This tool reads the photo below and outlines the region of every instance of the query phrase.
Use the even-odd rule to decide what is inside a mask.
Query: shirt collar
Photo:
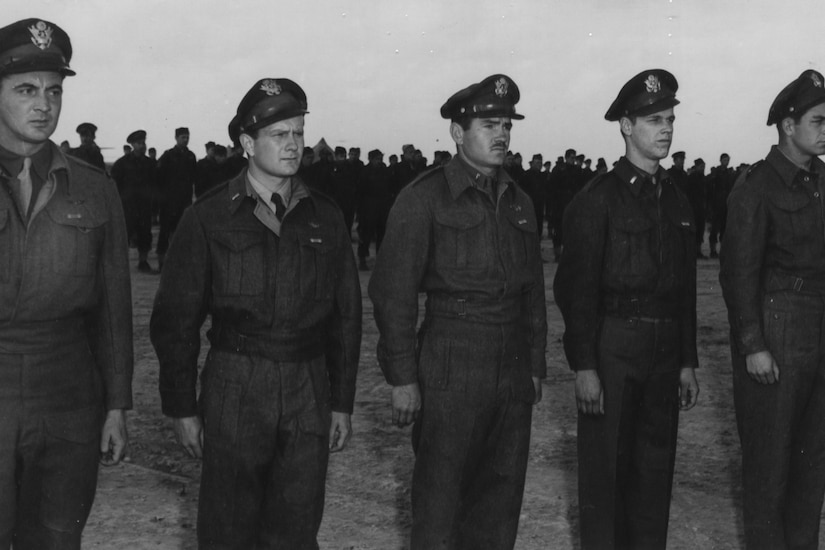
[[[455,155],[444,168],[449,188],[453,199],[457,199],[467,188],[479,186],[479,182],[484,178],[488,178],[466,162],[459,155]],[[502,184],[511,187],[513,180],[502,167],[498,167],[494,178],[498,183],[500,189]]]
[[[52,164],[53,152],[51,146],[51,142],[47,142],[38,152],[31,156],[32,162],[32,168],[38,178],[43,181],[47,181],[49,173],[52,168]],[[8,150],[0,145],[0,167],[2,167],[4,174],[9,177],[16,177],[22,169],[24,157]]]
[[[651,181],[655,178],[656,182],[664,184],[670,181],[667,172],[660,165],[654,175],[649,174],[632,164],[627,158],[623,156],[619,160],[614,169],[615,174],[624,182],[625,182],[633,195],[637,198],[642,190],[645,181]]]
[[[781,151],[777,145],[773,145],[765,161],[778,173],[782,181],[789,187],[793,185],[801,172],[804,174],[811,174],[815,177],[825,173],[825,163],[817,157],[814,157],[811,163],[811,170],[804,169],[793,162]]]

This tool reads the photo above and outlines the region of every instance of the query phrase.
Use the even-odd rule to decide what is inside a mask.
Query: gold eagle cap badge
[[[645,85],[647,93],[658,93],[661,89],[661,85],[659,79],[656,75],[650,74],[645,81]]]
[[[52,42],[52,37],[53,29],[44,22],[39,20],[37,23],[28,28],[32,36],[31,39],[32,43],[42,50],[49,48]]]
[[[280,85],[278,85],[277,81],[272,79],[264,79],[261,84],[260,89],[270,96],[274,95],[278,95],[281,93],[282,89]]]
[[[495,83],[495,94],[499,97],[503,97],[507,95],[509,85],[506,79],[502,77],[498,79]]]

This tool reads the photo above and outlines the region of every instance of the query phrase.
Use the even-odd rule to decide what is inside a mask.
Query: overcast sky
[[[624,152],[617,124],[605,121],[603,115],[623,84],[635,73],[658,66],[672,71],[680,83],[673,151],[686,150],[688,165],[699,155],[712,167],[722,152],[730,153],[732,165],[761,159],[776,140],[776,130],[765,125],[769,105],[780,90],[807,68],[825,70],[820,0],[293,0],[140,0],[29,0],[3,3],[2,24],[28,17],[44,18],[60,25],[72,38],[76,76],[66,80],[62,119],[53,139],[79,143],[74,129],[81,121],[95,122],[106,159],[114,161],[131,130],[146,129],[148,145],[162,151],[174,144],[174,128],[187,125],[191,132],[190,148],[201,158],[205,141],[229,142],[226,127],[243,95],[261,77],[288,77],[298,82],[307,93],[310,113],[306,120],[306,144],[313,145],[323,136],[330,145],[361,146],[363,159],[371,148],[379,148],[387,155],[400,152],[401,144],[412,142],[431,160],[434,149],[455,149],[438,109],[452,93],[497,72],[507,74],[518,84],[522,98],[516,109],[527,117],[514,123],[511,147],[526,159],[539,151],[552,161],[570,146],[594,159],[604,156],[610,163]]]

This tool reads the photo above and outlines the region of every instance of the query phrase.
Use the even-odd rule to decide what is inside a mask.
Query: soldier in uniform
[[[671,155],[673,163],[671,167],[667,170],[668,174],[673,182],[681,190],[683,194],[687,194],[687,188],[688,184],[687,177],[688,175],[684,167],[686,155],[684,151],[679,151]]]
[[[676,447],[679,410],[693,408],[699,391],[694,372],[697,366],[695,254],[693,217],[687,200],[658,162],[667,156],[672,138],[677,82],[673,74],[657,68],[640,73],[626,83],[604,117],[619,122],[627,151],[612,171],[591,181],[571,202],[564,216],[565,248],[554,282],[554,294],[565,321],[564,348],[570,367],[576,374],[575,391],[578,410],[578,464],[581,549],[665,548]]]
[[[780,92],[769,109],[767,125],[777,125],[778,145],[773,146],[764,161],[757,163],[735,186],[728,201],[729,222],[721,255],[720,280],[730,320],[735,411],[742,449],[742,463],[745,541],[748,549],[817,548],[825,482],[825,431],[821,428],[825,412],[825,340],[822,329],[825,318],[825,228],[822,215],[825,192],[825,165],[819,157],[825,153],[825,87],[822,73],[808,69]]]
[[[76,130],[80,138],[80,143],[79,147],[71,149],[69,154],[105,171],[105,163],[100,149],[95,142],[97,128],[94,124],[87,122],[79,124]]]
[[[543,158],[541,154],[534,154],[530,162],[529,169],[522,174],[520,181],[522,188],[528,195],[532,201],[537,222],[537,231],[540,238],[541,236],[543,227],[544,211],[546,200],[547,176],[542,170]]]
[[[60,118],[64,77],[74,75],[69,65],[73,53],[69,37],[58,25],[38,19],[26,19],[0,28],[0,187],[0,319],[0,548],[21,550],[80,549],[82,532],[95,495],[99,463],[116,464],[125,455],[127,444],[125,410],[132,407],[132,332],[130,284],[124,219],[116,190],[103,171],[65,154],[50,139]]]
[[[702,249],[706,225],[706,211],[707,197],[705,173],[705,163],[702,158],[697,158],[687,175],[687,186],[686,195],[693,211],[696,231],[696,253],[697,259],[705,259],[708,257],[703,254]]]
[[[190,455],[203,458],[198,525],[199,549],[317,549],[316,535],[321,522],[329,451],[340,451],[349,440],[361,333],[361,297],[357,270],[341,212],[330,198],[311,190],[296,176],[304,145],[303,133],[307,99],[299,84],[287,79],[262,79],[246,92],[229,127],[230,138],[241,144],[250,161],[247,169],[230,181],[210,190],[184,213],[163,270],[151,320],[151,338],[160,362],[160,385],[163,413],[172,418],[177,439]],[[211,315],[210,348],[202,373],[200,402],[195,398],[201,325]]]
[[[729,165],[730,158],[728,154],[724,153],[720,156],[720,165],[712,169],[708,183],[709,198],[711,210],[711,225],[709,235],[710,258],[718,258],[717,244],[721,242],[726,229],[727,213],[727,201],[736,178],[734,171]]]
[[[184,210],[191,204],[196,176],[196,158],[193,152],[188,149],[188,145],[190,134],[188,128],[180,127],[175,130],[176,145],[163,153],[158,161],[158,177],[160,217],[160,228],[156,250],[158,257],[158,268],[162,269],[171,238],[175,231]]]
[[[376,255],[380,248],[385,232],[387,219],[393,200],[389,170],[383,161],[383,153],[377,149],[369,152],[368,157],[369,164],[362,169],[358,184],[357,202],[358,206],[358,225],[359,243],[358,247],[359,269],[363,271],[369,271],[367,261],[371,242],[375,243]]]
[[[532,406],[541,399],[541,379],[545,377],[546,318],[543,273],[535,215],[529,198],[502,169],[510,138],[511,120],[524,118],[514,110],[519,98],[518,86],[508,77],[497,73],[452,95],[441,108],[442,117],[450,120],[450,134],[459,152],[445,167],[431,170],[403,189],[391,211],[386,234],[369,286],[379,333],[378,360],[392,391],[393,420],[400,427],[414,422],[413,445],[416,455],[412,488],[412,549],[483,548],[490,550],[513,548],[516,537],[527,463]],[[416,336],[419,291],[427,294],[424,320]]]
[[[146,149],[146,133],[143,129],[130,133],[126,140],[131,146],[131,152],[117,160],[112,167],[112,177],[116,182],[126,217],[128,234],[138,250],[138,263],[137,268],[141,273],[154,274],[158,273],[149,265],[148,257],[152,244],[152,234],[151,230],[153,207],[156,185],[156,169],[151,159],[145,155]]]

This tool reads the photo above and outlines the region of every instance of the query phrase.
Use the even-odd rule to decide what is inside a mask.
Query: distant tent
[[[320,155],[321,151],[329,151],[330,157],[334,157],[334,149],[328,145],[323,136],[318,143],[314,146],[312,148],[314,152],[314,162],[318,162],[320,159]]]

